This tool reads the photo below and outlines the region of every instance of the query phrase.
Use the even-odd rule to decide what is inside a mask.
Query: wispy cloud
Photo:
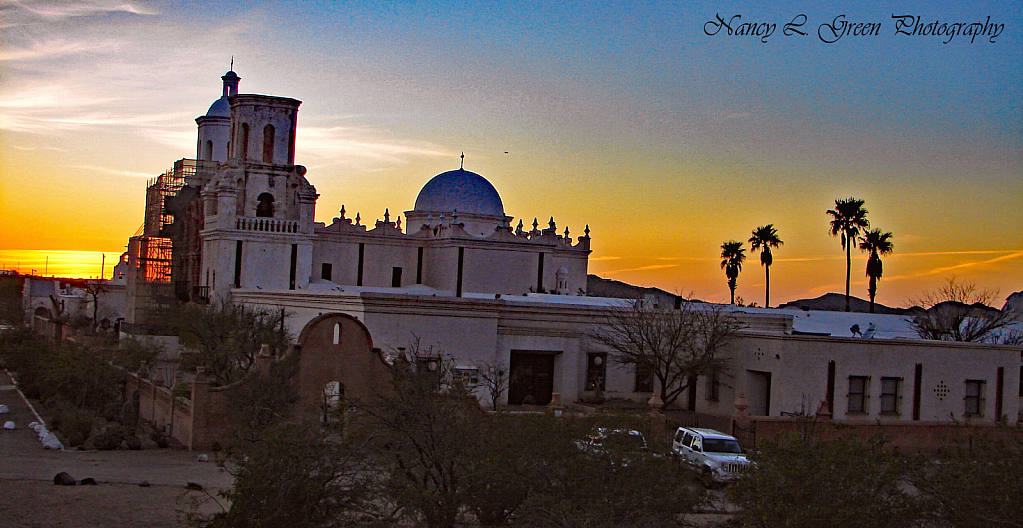
[[[717,260],[716,258],[712,257],[656,257],[656,260],[664,261],[681,262],[711,262]]]
[[[34,41],[21,46],[7,45],[0,52],[0,62],[7,61],[21,61],[55,57],[95,50],[84,42],[75,42],[60,40],[48,40],[46,41]]]
[[[155,15],[159,12],[154,8],[146,6],[139,2],[125,2],[121,0],[82,2],[50,1],[30,1],[8,0],[7,4],[20,8],[29,13],[47,19],[61,19],[74,17],[116,12],[123,12],[141,15]]]
[[[656,264],[652,265],[649,265],[632,268],[623,269],[608,271],[603,272],[604,275],[608,275],[627,272],[645,271],[649,271],[661,269],[678,267],[678,264]]]
[[[949,274],[947,273],[951,272],[974,268],[983,268],[1000,262],[1012,260],[1023,259],[1023,250],[1016,250],[1011,252],[997,251],[959,252],[939,252],[934,254],[942,255],[949,254],[956,255],[965,253],[968,254],[980,254],[1003,253],[1002,255],[992,258],[984,260],[965,262],[952,265],[937,267],[910,274],[906,274],[893,276],[885,276],[883,280],[911,280],[926,276]]]
[[[377,164],[381,162],[394,163],[412,158],[431,157],[452,157],[456,154],[428,141],[410,141],[386,136],[383,132],[368,127],[346,127],[342,126],[322,127],[300,127],[298,131],[298,147],[306,154],[348,163]]]
[[[67,168],[74,169],[87,170],[101,172],[117,176],[122,176],[142,178],[152,178],[158,175],[134,171],[113,169],[104,167],[85,165],[74,165]]]
[[[623,258],[619,256],[602,256],[600,257],[592,257],[588,259],[590,262],[597,261],[604,261],[619,260]]]

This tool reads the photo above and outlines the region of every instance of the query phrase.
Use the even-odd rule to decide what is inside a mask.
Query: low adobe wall
[[[182,444],[191,448],[193,427],[192,418],[192,402],[186,398],[174,397],[171,389],[144,378],[140,378],[136,373],[128,373],[125,389],[126,398],[133,403],[134,408],[138,411],[138,420],[144,420],[163,430],[166,434]]]
[[[946,422],[899,422],[885,423],[818,418],[815,422],[805,419],[785,417],[755,417],[746,419],[754,424],[756,446],[765,440],[773,439],[782,434],[796,434],[811,428],[813,434],[818,435],[822,438],[832,438],[844,436],[865,441],[875,437],[881,437],[890,445],[906,452],[915,453],[935,453],[955,443],[978,437],[989,439],[1007,438],[1011,435],[1020,433],[1016,427],[1006,426],[992,423],[972,424],[965,424]]]

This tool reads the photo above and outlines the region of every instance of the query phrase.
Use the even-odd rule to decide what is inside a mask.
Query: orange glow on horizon
[[[0,249],[0,269],[16,271],[20,274],[32,274],[37,276],[67,278],[111,278],[113,267],[118,263],[121,253],[111,252],[81,251],[53,250],[6,250]]]

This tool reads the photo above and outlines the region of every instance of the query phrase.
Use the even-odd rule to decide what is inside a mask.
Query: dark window
[[[982,380],[967,380],[965,383],[965,416],[982,416],[984,408],[984,388],[985,382]]]
[[[269,124],[265,126],[263,133],[264,136],[263,141],[263,163],[273,163],[274,157],[274,146],[275,128]]]
[[[719,401],[720,391],[720,381],[718,372],[714,371],[708,376],[706,388],[706,401]]]
[[[392,279],[391,283],[392,287],[401,287],[402,273],[402,267],[392,267]]]
[[[900,413],[900,403],[901,397],[900,393],[901,385],[901,379],[893,377],[881,377],[881,384],[880,402],[881,406],[881,414],[896,415]]]
[[[692,434],[688,433],[685,433],[684,440],[683,438],[682,444],[687,447],[691,447],[692,442],[693,438],[694,438]]]
[[[591,391],[598,390],[602,391],[605,390],[606,353],[589,353],[588,358],[587,373],[585,390]]]
[[[867,401],[867,390],[869,378],[862,376],[849,376],[848,406],[847,413],[865,413]]]
[[[275,200],[272,194],[268,193],[261,193],[257,199],[258,203],[256,209],[256,217],[274,217],[274,202]]]
[[[332,277],[332,263],[322,263],[321,270],[321,278],[328,281],[332,280],[331,275]]]
[[[206,145],[204,159],[208,161],[213,160],[213,143],[211,140],[207,140]]]
[[[635,376],[635,387],[634,392],[653,392],[654,380],[653,370],[651,364],[644,362],[636,363]]]

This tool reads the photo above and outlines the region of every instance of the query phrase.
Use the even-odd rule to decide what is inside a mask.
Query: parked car
[[[590,454],[611,456],[616,464],[628,466],[630,461],[647,454],[648,448],[644,435],[640,431],[622,429],[597,428],[584,439],[576,441],[577,448]]]
[[[704,484],[709,487],[718,484],[723,484],[735,479],[739,474],[749,467],[750,463],[734,437],[712,429],[679,427],[672,442],[672,452],[682,458],[685,462],[698,470]]]

